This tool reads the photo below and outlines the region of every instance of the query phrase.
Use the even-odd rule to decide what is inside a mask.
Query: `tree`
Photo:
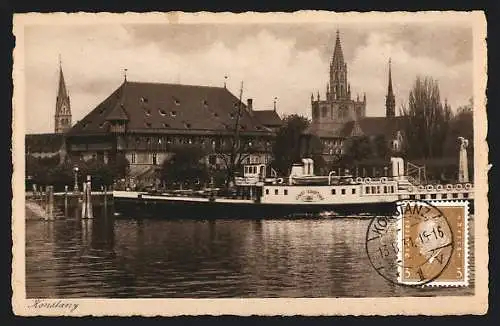
[[[274,169],[281,175],[286,175],[289,169],[292,164],[300,161],[301,157],[301,146],[300,141],[303,134],[309,125],[309,121],[307,118],[294,114],[284,118],[283,126],[279,129],[272,149],[274,160],[272,164]]]
[[[164,161],[161,170],[161,179],[169,186],[186,183],[192,186],[195,185],[200,185],[208,180],[208,172],[206,166],[202,161],[206,154],[202,147],[193,145],[189,146],[184,145],[182,146],[172,148],[172,152],[173,154],[171,158]]]
[[[452,118],[451,109],[446,104],[444,107],[440,101],[440,95],[438,83],[430,77],[421,78],[417,77],[409,95],[408,104],[401,107],[401,114],[405,119],[405,132],[407,155],[410,158],[430,158],[442,156],[443,150],[443,144],[446,138],[448,132],[450,119]]]
[[[372,145],[370,140],[368,136],[359,136],[357,137],[352,137],[346,140],[345,154],[343,155],[341,160],[343,164],[352,164],[357,161],[361,161],[368,158],[372,157]]]

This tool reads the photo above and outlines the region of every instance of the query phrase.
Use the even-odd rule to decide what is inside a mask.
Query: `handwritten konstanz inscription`
[[[62,300],[53,300],[39,299],[35,299],[32,303],[28,305],[28,308],[33,309],[47,309],[66,310],[70,312],[73,312],[78,309],[79,305],[78,303],[73,303]]]

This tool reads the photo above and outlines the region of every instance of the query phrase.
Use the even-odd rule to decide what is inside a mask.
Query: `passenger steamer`
[[[236,192],[231,196],[220,196],[211,190],[185,195],[180,194],[122,191],[113,191],[115,212],[121,215],[139,217],[186,218],[271,218],[301,216],[353,216],[393,214],[395,210],[395,201],[406,199],[416,199],[429,201],[440,200],[469,200],[471,208],[473,203],[474,189],[471,183],[416,185],[404,172],[404,160],[399,157],[391,157],[391,177],[354,177],[350,175],[340,176],[331,171],[328,176],[315,176],[312,159],[303,159],[301,164],[294,164],[288,178],[279,178],[273,170],[263,164],[244,165],[244,176],[236,179]],[[271,175],[266,175],[269,170]]]

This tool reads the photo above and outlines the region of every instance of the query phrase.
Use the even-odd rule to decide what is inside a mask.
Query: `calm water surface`
[[[94,220],[66,219],[53,222],[26,221],[26,289],[28,298],[41,297],[112,297],[116,298],[171,297],[349,297],[427,295],[460,295],[473,294],[473,287],[458,289],[418,289],[397,286],[386,281],[370,265],[365,249],[365,236],[369,221],[360,219],[300,220],[149,220],[117,219],[110,216],[97,216]]]

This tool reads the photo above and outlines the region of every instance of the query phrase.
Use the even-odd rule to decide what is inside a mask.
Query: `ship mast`
[[[233,140],[230,154],[229,163],[227,174],[227,180],[226,185],[228,188],[233,181],[234,183],[234,175],[238,153],[241,146],[240,145],[239,132],[240,134],[240,125],[239,127],[240,122],[242,102],[243,86],[243,82],[242,80],[240,89],[238,106],[235,123],[235,128],[233,136]]]

